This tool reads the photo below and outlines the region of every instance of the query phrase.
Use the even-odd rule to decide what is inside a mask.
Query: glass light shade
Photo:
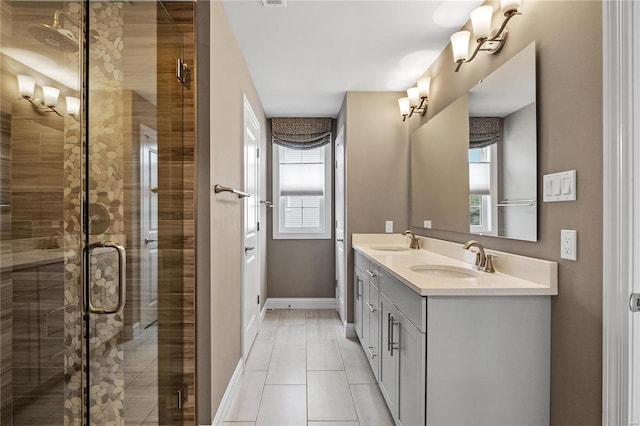
[[[47,86],[42,87],[43,94],[43,98],[44,104],[51,107],[55,107],[57,104],[60,91],[56,88]]]
[[[429,94],[431,77],[421,77],[421,78],[417,80],[417,84],[419,91],[420,97],[428,98]]]
[[[405,97],[398,99],[399,107],[400,107],[400,111],[402,115],[408,115],[410,112],[410,101],[408,97]]]
[[[419,106],[420,100],[420,93],[418,88],[417,87],[413,87],[407,90],[407,94],[409,99],[409,102],[411,107],[415,107]]]
[[[491,27],[493,11],[493,7],[486,5],[477,8],[472,11],[470,15],[472,23],[474,37],[477,41],[482,38],[489,38],[491,34]]]
[[[19,92],[21,96],[32,98],[34,95],[35,85],[35,81],[32,77],[25,75],[17,75],[18,87]]]
[[[490,195],[490,162],[469,162],[469,191],[471,195]]]
[[[521,0],[501,0],[501,10],[504,15],[508,12],[513,11],[519,11],[521,4]]]
[[[470,35],[470,31],[460,31],[453,34],[450,38],[452,47],[453,55],[454,62],[465,61],[468,57],[468,51]]]
[[[79,99],[75,97],[68,96],[65,98],[66,102],[66,110],[67,114],[71,115],[78,116],[80,111],[80,101]]]

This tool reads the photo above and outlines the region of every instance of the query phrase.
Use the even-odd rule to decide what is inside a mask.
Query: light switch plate
[[[561,230],[561,258],[569,260],[577,261],[577,230]]]
[[[387,220],[385,223],[385,232],[388,233],[393,233],[393,221],[391,221]]]
[[[431,229],[432,227],[432,221],[430,220],[425,220],[424,223],[423,227],[427,229]]]
[[[544,175],[543,180],[543,201],[548,202],[571,201],[576,200],[576,170],[569,171],[552,174]]]

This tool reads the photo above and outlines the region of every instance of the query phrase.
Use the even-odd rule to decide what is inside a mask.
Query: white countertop
[[[471,263],[429,250],[386,251],[372,248],[378,246],[399,246],[408,247],[408,239],[398,235],[390,235],[385,239],[383,234],[378,238],[373,238],[373,234],[353,234],[353,248],[371,260],[379,264],[388,273],[422,296],[480,296],[513,295],[524,296],[557,295],[557,263],[487,250],[490,254],[498,254],[495,264],[496,273],[476,271]],[[441,265],[462,268],[475,276],[468,278],[450,278],[417,272],[409,268],[414,265]],[[460,257],[464,258],[467,251],[462,249],[462,244],[446,242],[439,240],[434,243],[424,245],[431,247],[445,247],[444,252],[454,252],[459,247]],[[500,263],[509,271],[519,270],[520,276],[510,275],[501,272]],[[531,280],[526,276],[530,271]],[[433,240],[422,237],[423,240]]]

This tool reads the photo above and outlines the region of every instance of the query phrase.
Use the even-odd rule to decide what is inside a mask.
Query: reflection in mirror
[[[537,240],[537,163],[535,45],[533,43],[487,77],[411,135],[411,160],[412,226],[533,241]]]
[[[469,192],[470,232],[486,235],[533,241],[537,240],[537,192],[536,179],[537,173],[535,55],[535,45],[531,44],[479,83],[469,91]]]

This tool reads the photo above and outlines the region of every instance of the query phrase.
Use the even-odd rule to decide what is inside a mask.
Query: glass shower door
[[[81,53],[80,40],[81,3],[56,1],[1,1],[0,6],[0,320],[0,424],[29,425],[56,424],[81,424],[83,411],[82,276],[82,138],[78,109],[81,92]]]
[[[85,237],[86,351],[86,395],[87,417],[91,424],[182,424],[179,395],[182,379],[182,295],[183,275],[182,246],[183,222],[182,181],[183,86],[176,77],[176,64],[182,53],[182,36],[161,3],[145,1],[132,2],[88,1],[83,4],[87,18],[86,75],[86,102],[87,174],[84,204],[87,232]]]

